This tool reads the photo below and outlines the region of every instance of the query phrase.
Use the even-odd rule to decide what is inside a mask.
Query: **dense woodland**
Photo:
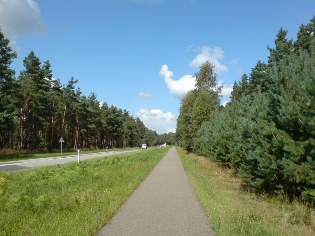
[[[16,72],[9,67],[17,55],[11,49],[9,40],[0,32],[0,150],[6,149],[29,150],[49,150],[58,149],[60,136],[64,139],[64,147],[68,149],[90,148],[134,147],[146,142],[150,146],[165,143],[172,144],[174,140],[174,133],[159,135],[154,131],[148,129],[139,118],[135,118],[126,111],[113,106],[108,106],[105,102],[101,106],[94,92],[88,96],[83,95],[77,85],[78,80],[71,78],[66,85],[62,85],[60,80],[54,80],[50,62],[46,61],[42,63],[33,51],[23,60],[25,68],[16,79]]]
[[[276,36],[274,48],[269,48],[269,57],[266,63],[258,61],[249,75],[244,74],[239,81],[234,84],[231,100],[225,107],[219,105],[219,89],[216,83],[216,77],[211,64],[207,63],[202,66],[196,76],[197,80],[196,89],[187,94],[182,101],[177,126],[177,137],[179,144],[187,150],[204,155],[234,170],[244,181],[244,186],[259,192],[284,195],[291,199],[298,198],[315,202],[315,63],[315,16],[309,23],[300,27],[295,41],[287,38],[287,31],[281,28]]]

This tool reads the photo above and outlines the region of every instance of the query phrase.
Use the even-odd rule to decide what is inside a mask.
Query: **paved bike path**
[[[172,148],[168,153],[128,199],[106,226],[99,232],[98,236],[125,235],[143,236],[146,235],[171,235],[173,236],[178,235],[182,236],[187,235],[214,235],[204,211],[201,207],[190,184],[182,166],[175,148]]]

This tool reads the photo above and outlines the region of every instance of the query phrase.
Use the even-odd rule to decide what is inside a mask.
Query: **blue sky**
[[[13,66],[18,76],[23,67],[22,61],[32,49],[42,61],[50,60],[55,78],[65,84],[72,76],[79,81],[78,85],[86,96],[95,91],[99,101],[127,110],[135,117],[140,117],[148,127],[160,133],[174,131],[176,127],[176,119],[179,112],[180,100],[194,85],[194,76],[200,64],[208,60],[216,65],[217,79],[224,86],[222,103],[227,102],[234,81],[239,79],[243,73],[249,73],[258,60],[266,61],[268,54],[267,46],[273,46],[275,37],[281,26],[288,31],[288,37],[295,39],[300,25],[308,23],[315,12],[315,0],[213,0],[41,0],[0,0],[0,26],[7,37],[11,40],[13,48],[17,51],[18,57]]]

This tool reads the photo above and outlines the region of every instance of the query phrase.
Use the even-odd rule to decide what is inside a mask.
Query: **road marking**
[[[24,164],[22,162],[18,162],[16,163],[12,163],[0,164],[0,167],[9,166],[13,165],[17,165]]]
[[[71,156],[53,157],[39,158],[23,160],[16,162],[9,162],[1,163],[0,161],[0,167],[12,166],[17,165],[26,165],[32,163],[47,162],[51,162],[59,160],[63,160],[68,159],[77,158],[77,155],[69,155]],[[139,151],[135,149],[132,150],[118,151],[108,151],[104,152],[92,153],[81,154],[81,156],[84,156],[88,158],[86,159],[91,159],[87,157],[94,156],[93,158],[98,158],[103,156],[105,157],[110,156],[116,154],[118,155],[119,154],[125,153]],[[59,164],[64,164],[64,162],[60,162]],[[49,166],[52,164],[47,164],[49,165],[45,165],[45,166]],[[56,165],[58,164],[57,162]],[[1,169],[0,171],[1,173]]]

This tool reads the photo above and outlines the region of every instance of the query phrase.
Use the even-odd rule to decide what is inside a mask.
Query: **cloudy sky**
[[[181,99],[188,91],[194,88],[195,74],[202,63],[209,61],[214,64],[218,82],[223,85],[221,104],[228,101],[232,86],[235,80],[239,80],[243,73],[249,73],[258,60],[266,61],[268,54],[267,46],[273,46],[275,37],[281,26],[288,31],[288,37],[295,39],[300,25],[308,23],[315,11],[315,0],[309,0],[192,0],[21,0],[0,0],[0,26],[5,34],[11,41],[11,45],[18,52],[18,57],[13,66],[18,75],[23,68],[23,59],[32,49],[42,61],[50,60],[55,78],[59,78],[65,85],[72,76],[79,81],[78,85],[86,96],[95,91],[100,102],[106,102],[127,110],[134,116],[138,116],[148,127],[160,133],[175,131],[177,117]]]

